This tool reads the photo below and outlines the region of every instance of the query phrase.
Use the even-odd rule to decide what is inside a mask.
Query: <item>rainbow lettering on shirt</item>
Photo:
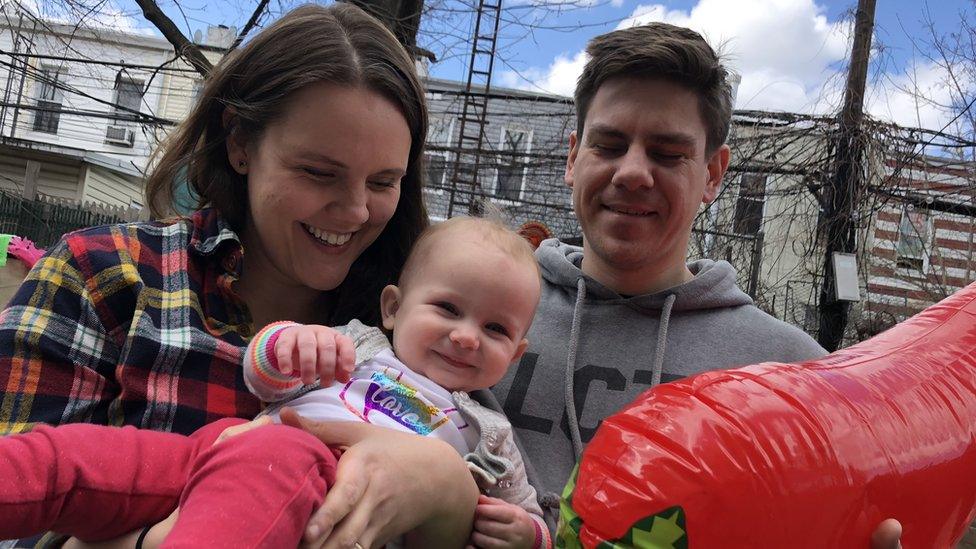
[[[371,376],[370,386],[366,389],[364,407],[364,418],[367,422],[369,414],[373,411],[381,413],[414,432],[423,435],[427,435],[445,423],[449,421],[440,409],[425,402],[419,397],[416,389],[382,373],[374,372]]]

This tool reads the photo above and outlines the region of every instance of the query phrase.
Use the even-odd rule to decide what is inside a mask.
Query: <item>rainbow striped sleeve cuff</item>
[[[244,377],[251,392],[266,402],[276,402],[287,397],[302,386],[299,371],[295,370],[290,374],[284,374],[279,370],[275,353],[275,346],[281,332],[290,327],[300,325],[293,322],[283,321],[270,324],[255,335],[247,349],[244,367]]]

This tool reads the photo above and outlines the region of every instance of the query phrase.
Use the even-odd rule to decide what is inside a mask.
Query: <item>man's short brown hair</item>
[[[712,153],[726,141],[731,121],[732,105],[732,90],[727,69],[721,64],[719,57],[701,35],[689,29],[665,23],[657,22],[645,25],[613,31],[594,38],[587,46],[588,60],[577,84],[575,95],[578,139],[582,139],[585,120],[591,102],[600,86],[609,79],[630,77],[647,78],[660,78],[686,87],[698,94],[700,113],[706,128],[706,152]]]

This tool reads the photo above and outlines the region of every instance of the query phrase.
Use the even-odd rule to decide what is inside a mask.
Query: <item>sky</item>
[[[504,8],[492,85],[570,96],[585,59],[583,51],[588,39],[603,32],[652,21],[663,21],[689,27],[703,34],[712,45],[718,47],[728,65],[741,76],[735,108],[822,114],[834,113],[839,108],[852,35],[855,0],[685,0],[646,2],[639,0],[502,0]],[[875,117],[906,126],[942,130],[954,115],[944,106],[961,97],[951,94],[946,68],[929,59],[931,36],[927,20],[939,35],[958,31],[962,17],[976,23],[976,0],[877,0],[872,58],[865,109]],[[434,77],[464,81],[468,67],[473,20],[469,6],[475,0],[425,0],[429,13],[424,17],[418,42],[437,56],[429,71]],[[258,0],[180,0],[179,9],[172,0],[158,2],[188,36],[213,24],[243,27]],[[101,0],[107,11],[101,23],[120,29],[158,35],[130,0]],[[262,25],[305,0],[273,0]],[[971,66],[961,96],[963,103],[976,96],[976,71]],[[21,0],[46,3],[52,0]]]
[[[585,60],[584,50],[587,39],[602,32],[652,21],[663,21],[692,28],[703,34],[712,45],[719,47],[728,65],[742,77],[736,96],[736,108],[825,114],[839,109],[851,45],[856,0],[708,0],[641,3],[633,0],[585,1],[595,2],[589,8],[569,10],[558,16],[547,14],[542,25],[569,28],[590,25],[570,32],[537,30],[528,38],[501,44],[503,64],[494,71],[493,84],[570,95]],[[927,58],[928,19],[939,34],[957,31],[962,16],[976,21],[976,6],[972,0],[877,0],[871,69],[865,107],[870,114],[902,125],[941,129],[952,116],[938,106],[951,103],[950,88],[944,85],[947,72]],[[467,59],[447,61],[433,68],[432,75],[458,79],[465,74]],[[976,87],[971,70],[966,97],[976,96]],[[922,89],[925,100],[920,104],[908,90]],[[510,24],[504,33],[517,37],[516,25]]]

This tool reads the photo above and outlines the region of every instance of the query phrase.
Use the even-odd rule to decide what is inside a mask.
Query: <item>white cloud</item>
[[[617,26],[623,28],[655,21],[662,21],[691,28],[699,32],[722,53],[728,65],[741,76],[736,98],[736,108],[825,114],[835,112],[840,108],[846,76],[846,63],[852,31],[849,22],[829,21],[824,14],[824,9],[813,0],[701,0],[690,10],[672,10],[661,4],[640,5]],[[948,106],[960,96],[952,93],[946,68],[929,63],[912,67],[898,74],[884,75],[868,87],[864,109],[873,116],[905,126],[941,129],[956,115]],[[519,74],[511,71],[502,74],[502,85],[571,96],[586,59],[584,52],[563,52],[547,66],[530,68]],[[964,96],[971,97],[976,93],[976,77],[957,68],[955,75],[969,75]]]
[[[726,0],[702,0],[690,10],[672,10],[661,4],[640,5],[617,28],[624,28],[653,21],[662,21],[691,28],[699,32],[723,53],[729,66],[742,76],[737,99],[737,108],[799,111],[804,112],[817,111],[824,106],[823,84],[835,76],[837,64],[845,59],[848,48],[849,24],[828,21],[822,8],[812,0],[741,0],[734,2]],[[562,54],[546,69],[535,68],[525,71],[526,80],[519,87],[571,94],[572,84],[582,69],[584,57],[580,54]],[[508,76],[510,84],[517,84],[517,78]]]
[[[586,53],[581,51],[571,57],[566,54],[559,55],[546,69],[530,68],[519,73],[512,71],[506,71],[501,74],[502,84],[504,86],[569,96],[573,95],[577,79],[583,69],[586,59]]]
[[[973,81],[973,75],[961,67],[948,68],[931,63],[925,63],[888,78],[881,83],[870,88],[866,94],[866,109],[871,115],[894,122],[902,126],[921,127],[939,130],[946,128],[956,113],[951,105],[961,96],[972,97],[976,90],[976,81]],[[961,95],[953,86],[949,71],[957,77],[957,82],[964,90]],[[954,132],[959,131],[950,125],[947,131]]]

